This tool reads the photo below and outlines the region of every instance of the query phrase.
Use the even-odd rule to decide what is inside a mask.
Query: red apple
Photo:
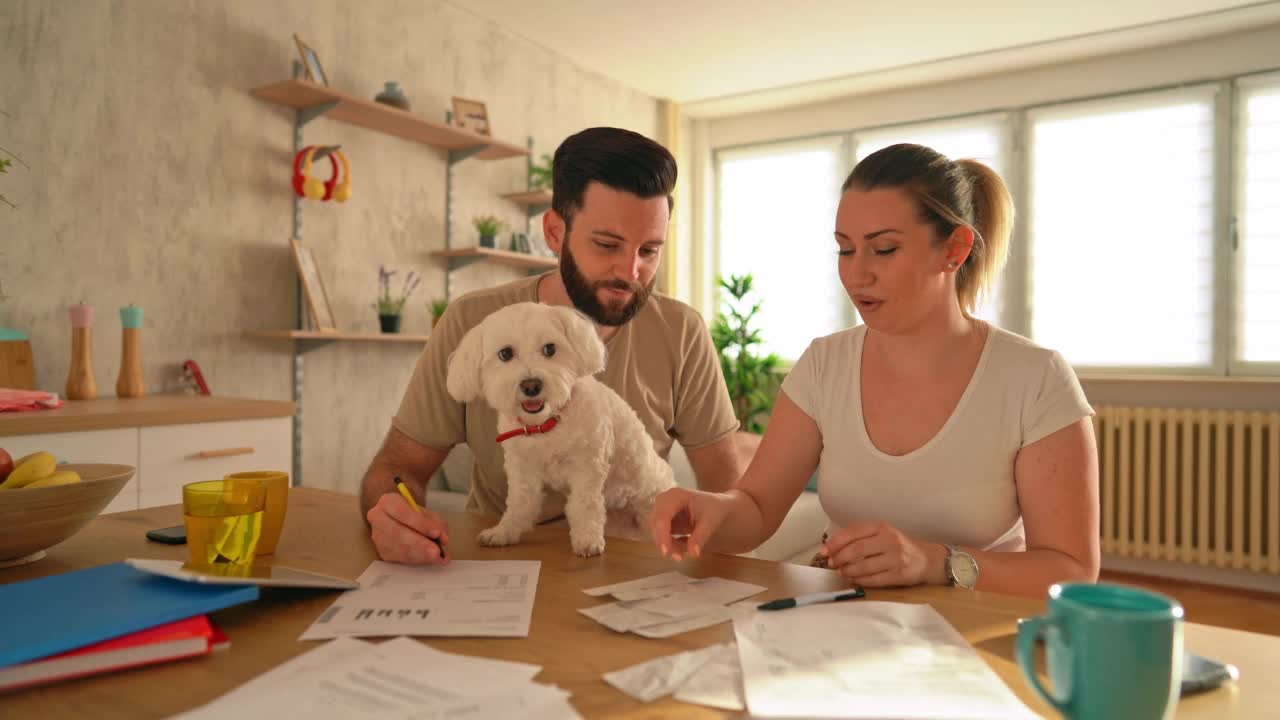
[[[14,468],[14,463],[10,454],[2,448],[0,448],[0,482],[3,482]]]

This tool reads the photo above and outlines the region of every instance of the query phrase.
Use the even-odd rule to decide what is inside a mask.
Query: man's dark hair
[[[552,208],[564,219],[567,232],[572,222],[573,214],[582,207],[586,188],[593,180],[617,190],[628,192],[644,199],[666,196],[670,210],[672,193],[677,177],[676,161],[666,148],[636,132],[613,127],[595,127],[581,131],[565,139],[556,150],[553,160],[553,193]]]

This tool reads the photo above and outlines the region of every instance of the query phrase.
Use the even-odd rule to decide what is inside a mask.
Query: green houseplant
[[[0,175],[7,174],[10,168],[15,160],[29,171],[30,167],[18,156],[2,146],[0,146]],[[11,200],[0,191],[0,201],[12,208],[16,208],[18,205]],[[3,289],[2,281],[0,281],[0,301],[7,299]],[[6,112],[0,109],[0,115],[9,116]]]
[[[379,291],[373,307],[378,313],[381,331],[385,333],[399,333],[402,312],[409,297],[421,283],[422,278],[413,271],[408,273],[398,293],[393,293],[391,286],[391,281],[398,271],[389,271],[380,265],[379,270]]]
[[[495,237],[502,229],[504,225],[503,221],[496,216],[491,214],[485,215],[478,215],[473,218],[473,224],[479,235],[479,246],[486,247],[492,248],[496,247]]]
[[[722,309],[715,317],[710,330],[740,428],[746,432],[761,433],[765,430],[762,420],[772,409],[780,382],[779,368],[781,359],[774,353],[759,355],[758,347],[762,342],[759,329],[751,327],[761,307],[761,302],[753,300],[753,276],[749,274],[717,279],[722,294]]]
[[[429,303],[429,307],[432,318],[432,328],[437,323],[446,311],[449,301],[445,298],[438,298],[433,300]]]
[[[553,160],[550,155],[544,154],[541,158],[541,163],[531,163],[528,170],[528,185],[530,190],[551,190],[553,182]]]

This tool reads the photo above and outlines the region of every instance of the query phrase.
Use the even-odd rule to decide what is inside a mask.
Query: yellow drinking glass
[[[190,562],[194,565],[249,565],[253,562],[262,532],[266,493],[266,484],[258,480],[223,479],[191,483],[183,486],[183,508]]]
[[[288,504],[289,475],[282,471],[250,471],[234,473],[224,477],[229,480],[238,479],[264,482],[266,489],[265,509],[261,536],[258,543],[257,555],[271,555],[276,548],[282,532]]]

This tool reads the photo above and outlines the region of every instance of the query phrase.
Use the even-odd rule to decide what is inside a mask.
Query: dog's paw
[[[512,532],[499,526],[484,530],[479,532],[477,538],[481,545],[491,547],[501,547],[515,544],[519,541],[520,537],[518,533]]]
[[[584,557],[591,557],[600,555],[604,552],[605,546],[604,536],[587,538],[583,537],[575,537],[571,536],[571,545],[575,554]]]

